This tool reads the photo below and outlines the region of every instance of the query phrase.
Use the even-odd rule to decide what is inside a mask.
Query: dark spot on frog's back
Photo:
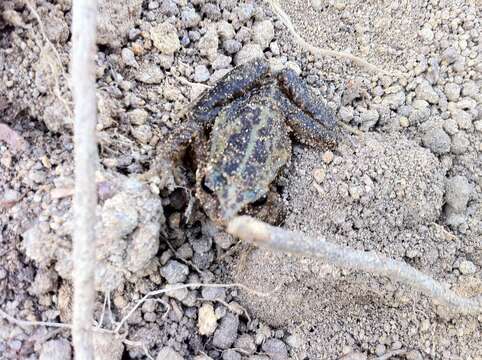
[[[262,164],[266,163],[268,156],[268,152],[267,145],[266,141],[262,138],[261,138],[256,141],[256,142],[254,150],[253,157],[256,162],[260,164]]]
[[[239,133],[231,134],[228,140],[228,148],[232,149],[233,150],[238,150],[240,151],[244,149],[248,134],[245,132],[241,132]]]

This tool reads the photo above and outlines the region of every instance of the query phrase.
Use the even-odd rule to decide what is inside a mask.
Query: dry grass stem
[[[331,243],[322,238],[314,239],[297,232],[289,231],[272,226],[247,216],[241,216],[233,219],[228,225],[227,231],[234,236],[261,246],[284,252],[319,258],[327,263],[344,268],[361,271],[388,277],[393,280],[403,283],[417,289],[434,300],[445,305],[462,314],[482,314],[482,295],[472,298],[466,298],[449,289],[448,285],[437,281],[403,262],[389,258],[379,253],[359,251],[346,246]]]
[[[73,206],[74,217],[75,221],[73,233],[73,258],[74,262],[73,277],[74,296],[73,301],[73,316],[72,335],[76,359],[89,360],[94,360],[94,352],[92,330],[95,295],[94,279],[95,261],[95,234],[97,194],[96,190],[95,173],[98,162],[98,158],[96,138],[96,83],[95,72],[97,0],[73,0],[72,36],[72,78],[74,105],[74,146],[75,188]]]

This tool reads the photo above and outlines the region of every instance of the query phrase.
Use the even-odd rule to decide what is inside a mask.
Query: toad
[[[236,67],[216,83],[214,87],[202,94],[187,114],[187,121],[181,126],[173,131],[163,150],[164,156],[174,160],[191,148],[197,168],[196,173],[196,195],[207,215],[217,224],[224,224],[241,211],[260,217],[264,220],[273,223],[278,222],[281,213],[279,209],[280,197],[273,189],[273,183],[282,168],[289,162],[291,155],[291,143],[290,134],[296,140],[306,145],[333,148],[337,142],[336,120],[329,108],[311,91],[300,77],[291,69],[285,69],[276,74],[271,73],[267,61],[259,58]]]

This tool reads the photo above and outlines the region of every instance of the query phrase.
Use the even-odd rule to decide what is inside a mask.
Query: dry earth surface
[[[284,0],[279,2],[301,36],[311,44],[360,56],[390,74],[374,73],[337,58],[317,58],[300,48],[267,3],[261,1],[209,0],[99,0],[98,52],[97,57],[99,168],[97,176],[99,206],[96,322],[104,329],[114,330],[138,299],[150,291],[190,283],[241,283],[268,296],[233,287],[183,287],[159,295],[143,303],[122,326],[122,337],[96,333],[97,359],[139,359],[149,357],[164,360],[407,359],[482,360],[482,316],[459,316],[420,294],[387,279],[337,268],[313,260],[248,248],[214,227],[206,218],[190,190],[191,183],[172,189],[162,175],[142,182],[137,176],[148,171],[167,135],[182,122],[182,112],[200,94],[234,66],[263,55],[276,68],[287,66],[295,69],[335,112],[338,120],[357,131],[345,132],[341,144],[332,152],[295,145],[292,160],[277,182],[287,213],[283,226],[364,250],[376,250],[407,263],[449,285],[465,297],[482,293],[482,45],[480,38],[482,5],[477,1],[420,1]],[[19,319],[69,323],[71,319],[71,198],[73,190],[72,98],[69,88],[71,0],[4,0],[0,4],[0,309]],[[70,331],[44,326],[20,326],[0,317],[0,358],[5,359],[72,359]],[[193,171],[187,163],[178,165],[189,180]]]

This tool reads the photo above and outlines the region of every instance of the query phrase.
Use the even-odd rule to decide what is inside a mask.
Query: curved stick
[[[406,284],[419,290],[426,295],[437,301],[450,307],[461,314],[477,314],[482,313],[482,295],[472,298],[467,298],[460,296],[448,288],[447,284],[441,283],[401,261],[394,260],[376,252],[367,252],[355,250],[349,247],[328,242],[324,239],[314,239],[299,233],[272,226],[247,216],[239,216],[230,221],[227,228],[227,232],[246,241],[252,242],[257,245],[285,252],[320,258],[330,264],[337,266],[354,270],[359,270],[388,277],[393,280]]]

